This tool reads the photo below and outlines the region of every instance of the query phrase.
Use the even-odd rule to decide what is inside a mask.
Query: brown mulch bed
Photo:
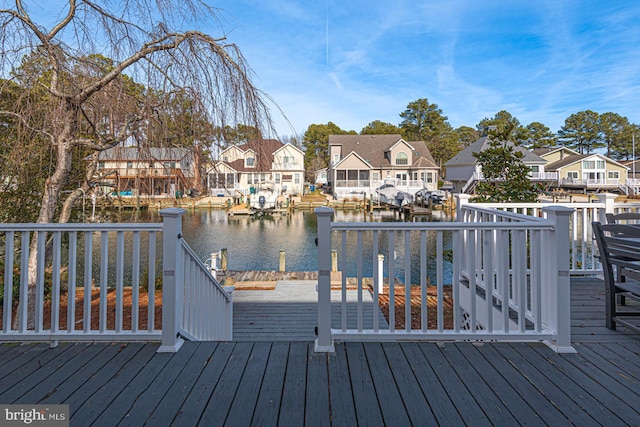
[[[405,290],[403,286],[396,286],[394,290],[395,324],[396,329],[405,329]],[[427,315],[428,329],[437,329],[437,288],[430,285],[427,289]],[[421,329],[420,287],[413,287],[411,294],[411,327],[415,330]],[[132,294],[130,288],[124,288],[123,293],[123,330],[131,330]],[[138,326],[139,330],[147,330],[148,316],[148,294],[141,290],[139,295]],[[444,302],[444,329],[453,329],[453,307],[450,287],[445,287],[443,296]],[[84,290],[79,288],[76,292],[75,311],[75,330],[82,330],[84,325]],[[106,329],[115,330],[115,289],[110,289],[107,294],[107,322]],[[92,291],[91,306],[91,325],[93,330],[97,330],[99,326],[100,294],[98,289]],[[161,329],[162,319],[162,298],[161,291],[156,291],[155,295],[154,318],[154,329]],[[67,330],[67,312],[68,298],[64,293],[61,297],[61,311],[59,317],[59,330]],[[379,305],[385,317],[389,322],[389,305],[390,301],[388,286],[385,286],[383,294],[379,295]],[[44,313],[44,328],[49,329],[51,325],[51,300],[45,302]],[[2,328],[2,311],[0,307],[0,328]]]
[[[395,329],[404,329],[406,324],[405,317],[405,288],[400,286],[395,286],[394,293],[395,325]],[[411,289],[410,301],[411,307],[411,329],[418,330],[422,328],[421,315],[421,294],[419,286]],[[437,329],[437,288],[434,286],[427,286],[427,329]],[[451,288],[448,286],[444,287],[443,302],[443,329],[453,329],[453,304]],[[389,323],[389,316],[390,298],[388,289],[386,286],[384,292],[378,299],[381,310]]]
[[[132,315],[132,295],[131,288],[125,288],[123,291],[123,309],[122,330],[131,330]],[[139,292],[138,325],[139,330],[148,330],[148,294],[142,290]],[[107,309],[106,330],[115,330],[116,314],[116,294],[115,289],[110,289],[107,293]],[[84,289],[77,289],[75,299],[75,330],[82,330],[84,326]],[[91,300],[91,330],[98,330],[100,325],[100,291],[96,289],[92,291]],[[162,298],[161,291],[156,291],[154,301],[154,329],[161,329],[162,319]],[[67,318],[68,296],[66,293],[60,296],[60,306],[61,306],[58,325],[60,330],[67,330]],[[44,307],[43,329],[50,329],[51,325],[51,300],[46,300]],[[2,311],[0,308],[0,328],[2,328]]]

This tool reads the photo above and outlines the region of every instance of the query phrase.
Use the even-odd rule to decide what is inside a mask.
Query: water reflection
[[[317,216],[311,211],[299,211],[287,216],[266,216],[259,219],[246,216],[228,217],[225,211],[215,210],[188,211],[183,218],[183,233],[185,240],[194,250],[202,260],[207,259],[211,253],[226,247],[228,254],[228,268],[232,270],[277,270],[279,266],[279,255],[281,250],[286,251],[286,271],[317,271],[317,248],[314,243],[317,232]],[[359,221],[376,222],[399,221],[398,215],[391,211],[381,211],[370,214],[357,211],[336,211],[333,221]],[[404,237],[401,232],[395,234],[396,277],[404,277]],[[419,238],[416,233],[412,233],[411,246],[412,283],[419,281]],[[431,260],[428,265],[430,280],[435,283],[435,233],[428,233],[427,238],[427,247]],[[365,236],[365,248],[363,260],[365,275],[372,276],[373,260],[369,236]],[[348,247],[349,261],[346,269],[349,276],[355,275],[356,263],[352,257],[355,252],[355,238],[349,238]],[[387,255],[387,234],[380,234],[380,250]],[[439,211],[437,216],[425,219],[440,221],[451,220]],[[445,283],[450,282],[451,266],[444,266]],[[335,234],[332,248],[340,248],[339,236]],[[157,213],[151,213],[147,220],[152,222],[160,219]],[[450,248],[450,234],[444,236],[446,249]]]

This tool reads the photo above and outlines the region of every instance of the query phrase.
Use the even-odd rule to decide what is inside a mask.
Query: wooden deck
[[[156,353],[159,344],[63,344],[50,350],[46,345],[0,345],[0,403],[30,403],[69,404],[72,416],[71,425],[179,425],[228,426],[263,425],[469,425],[640,425],[640,336],[623,331],[609,331],[604,328],[602,284],[593,280],[573,280],[572,285],[572,327],[577,354],[558,355],[542,344],[402,343],[337,343],[335,354],[314,354],[312,343],[293,333],[262,342],[263,334],[235,331],[241,341],[218,343],[186,343],[177,354]],[[291,304],[285,304],[290,315],[282,325],[300,326]],[[237,311],[242,312],[242,299],[240,291],[234,295]]]

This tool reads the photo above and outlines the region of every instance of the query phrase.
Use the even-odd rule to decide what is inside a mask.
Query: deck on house
[[[236,319],[263,314],[265,319],[253,321],[258,330],[251,339],[250,321],[236,322],[236,342],[187,342],[176,354],[156,353],[159,344],[133,343],[129,344],[67,343],[51,350],[45,345],[0,345],[0,403],[29,403],[70,404],[71,425],[274,425],[519,425],[640,425],[640,336],[623,330],[611,331],[604,328],[604,301],[602,281],[578,279],[572,281],[572,331],[577,354],[557,354],[543,344],[403,343],[336,343],[336,354],[314,354],[308,327],[313,324],[313,293],[304,297],[307,310],[296,311],[293,304],[252,303],[250,299],[272,299],[276,294],[267,295],[241,290],[234,294]],[[266,310],[286,309],[287,317],[274,313],[271,325],[284,328],[266,342]]]

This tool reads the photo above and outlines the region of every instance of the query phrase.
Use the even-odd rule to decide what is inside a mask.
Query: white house
[[[286,144],[274,139],[254,140],[241,145],[233,145],[222,151],[218,161],[208,172],[208,186],[210,195],[239,196],[247,195],[263,186],[271,186],[278,194],[289,195],[303,194],[304,184],[304,153],[298,148],[291,144]]]

